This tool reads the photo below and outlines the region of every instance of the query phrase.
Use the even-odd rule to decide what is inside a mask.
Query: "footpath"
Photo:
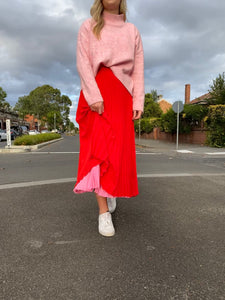
[[[206,146],[196,145],[197,144],[179,143],[178,145],[178,149],[176,149],[176,143],[168,142],[159,140],[136,138],[135,141],[137,147],[146,148],[147,151],[158,152],[173,154],[181,153],[203,155],[215,155],[217,156],[222,155],[220,156],[225,155],[225,148],[218,148]]]
[[[34,145],[20,146],[16,146],[12,144],[12,145],[9,149],[6,145],[4,148],[0,148],[0,153],[17,153],[30,152],[39,149],[48,145],[51,144],[55,143],[59,141],[63,140],[63,138],[60,138],[52,140],[49,141]]]

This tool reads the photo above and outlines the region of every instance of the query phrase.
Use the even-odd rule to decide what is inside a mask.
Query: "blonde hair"
[[[104,7],[102,3],[102,0],[95,0],[91,8],[90,13],[93,19],[96,23],[94,27],[93,28],[93,32],[98,39],[100,39],[100,34],[102,29],[104,25],[103,15]],[[124,14],[124,21],[126,21],[127,6],[126,1],[127,0],[121,0],[119,10],[119,14]]]

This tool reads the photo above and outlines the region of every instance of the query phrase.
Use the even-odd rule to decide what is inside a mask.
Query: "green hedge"
[[[225,105],[210,105],[209,107],[209,111],[208,116],[204,119],[207,127],[208,127],[209,131],[207,133],[207,145],[215,147],[225,147]]]
[[[61,137],[61,135],[57,133],[42,133],[44,134],[30,135],[24,135],[20,137],[17,137],[14,141],[14,145],[34,145],[38,144],[52,140],[57,139]]]
[[[149,133],[153,131],[154,126],[151,121],[152,120],[148,118],[144,118],[140,120],[140,128],[141,134],[145,133]],[[135,120],[134,126],[136,134],[137,133],[139,132],[139,120]]]

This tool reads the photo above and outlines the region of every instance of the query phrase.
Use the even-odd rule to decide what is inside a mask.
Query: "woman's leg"
[[[99,195],[97,194],[96,193],[96,198],[98,203],[99,209],[99,214],[102,214],[108,211],[107,198]]]
[[[99,196],[96,192],[96,196],[99,208],[98,224],[98,228],[99,232],[101,235],[109,237],[114,235],[115,234],[115,230],[113,225],[111,213],[109,212],[107,202],[107,198],[105,197]]]

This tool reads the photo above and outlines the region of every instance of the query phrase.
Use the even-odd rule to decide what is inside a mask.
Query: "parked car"
[[[50,132],[54,133],[58,133],[58,129],[52,129],[52,131]]]
[[[14,140],[18,135],[19,137],[19,134],[16,130],[12,129],[11,130],[11,140]]]
[[[27,133],[30,135],[35,135],[40,134],[40,132],[36,130],[31,130]]]
[[[45,129],[40,132],[42,133],[48,133],[51,132]]]
[[[26,126],[20,126],[19,129],[22,133],[23,134],[28,134],[28,130]]]
[[[6,130],[0,129],[0,142],[3,140],[7,140],[7,137]]]

